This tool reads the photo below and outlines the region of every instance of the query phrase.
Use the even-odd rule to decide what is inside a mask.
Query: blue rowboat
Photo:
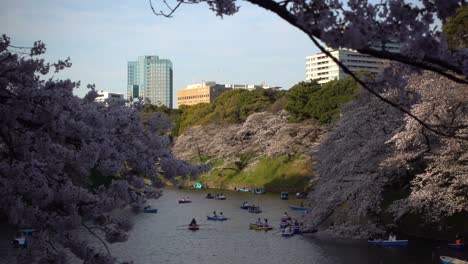
[[[158,211],[158,209],[146,209],[142,212],[147,213],[157,213]]]
[[[466,261],[465,261],[458,259],[446,256],[440,256],[440,259],[443,264],[468,264],[468,262]]]
[[[306,207],[296,206],[290,206],[288,207],[292,210],[297,210],[304,211],[308,209]]]
[[[453,249],[462,250],[464,248],[465,244],[463,243],[458,244],[454,243],[450,243],[449,242],[448,247]]]
[[[404,247],[408,246],[408,240],[398,240],[394,241],[382,240],[375,240],[373,241],[368,241],[368,245],[380,246],[395,247]]]
[[[293,226],[293,233],[296,234],[301,234],[302,233],[300,229],[300,226]]]
[[[248,209],[251,207],[248,205],[244,205],[239,208],[243,209]]]
[[[218,221],[224,221],[228,219],[224,217],[218,217],[220,216],[216,217],[212,216],[207,216],[207,220]]]

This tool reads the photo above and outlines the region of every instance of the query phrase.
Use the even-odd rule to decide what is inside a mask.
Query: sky
[[[259,84],[263,82],[269,85],[282,87],[286,89],[305,78],[305,57],[319,51],[304,33],[293,27],[274,14],[242,1],[240,11],[231,17],[218,18],[205,3],[193,5],[184,5],[170,18],[153,15],[147,0],[0,0],[0,34],[9,35],[14,46],[31,46],[34,41],[41,40],[47,45],[45,59],[51,62],[70,57],[73,66],[54,76],[59,79],[69,78],[74,81],[81,81],[81,87],[74,92],[79,96],[83,96],[87,91],[86,84],[95,84],[97,89],[126,94],[127,72],[127,62],[143,55],[155,55],[172,61],[174,73],[174,90],[183,89],[189,84],[212,80],[220,83]],[[152,0],[157,10],[164,8],[161,0]],[[176,91],[173,104],[176,105]]]

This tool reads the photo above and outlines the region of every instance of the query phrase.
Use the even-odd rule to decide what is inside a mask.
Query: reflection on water
[[[131,260],[139,264],[162,263],[281,263],[360,264],[364,263],[373,264],[419,264],[436,263],[438,250],[430,250],[434,247],[429,243],[420,242],[414,243],[411,239],[409,248],[387,248],[369,247],[365,241],[345,240],[338,240],[312,234],[302,236],[296,235],[290,238],[282,238],[278,232],[279,219],[286,210],[292,217],[301,218],[301,212],[288,210],[288,205],[297,205],[301,202],[294,199],[285,201],[279,199],[279,194],[254,195],[245,193],[223,191],[228,200],[213,200],[204,198],[208,190],[184,190],[166,189],[161,199],[149,201],[153,208],[159,209],[158,214],[140,214],[134,218],[135,226],[130,232],[128,242],[110,245],[111,253],[124,260]],[[255,222],[258,217],[267,218],[277,229],[268,232],[248,230],[249,222]],[[16,253],[4,238],[0,243],[0,263],[13,263],[11,259]],[[259,214],[251,214],[239,207],[245,201],[259,205],[263,212]],[[214,211],[221,212],[230,219],[223,222],[207,221],[205,217]],[[202,225],[200,230],[195,232],[189,231],[186,226],[193,217]],[[464,252],[455,253],[445,249],[440,253],[464,258]],[[179,197],[190,197],[193,202],[188,204],[178,204]]]

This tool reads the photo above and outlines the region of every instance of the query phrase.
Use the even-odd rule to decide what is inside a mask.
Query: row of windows
[[[191,99],[200,98],[208,98],[211,96],[208,94],[202,94],[202,95],[186,96],[178,97],[179,100]]]

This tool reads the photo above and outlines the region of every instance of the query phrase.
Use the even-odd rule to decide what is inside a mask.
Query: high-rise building
[[[137,61],[128,61],[128,72],[127,95],[129,99],[140,97],[147,99],[149,99],[151,104],[160,105],[165,105],[170,108],[172,108],[173,88],[173,70],[172,61],[165,59],[161,59],[157,56],[139,56]]]
[[[347,76],[333,60],[323,53],[319,53],[314,55],[306,57],[306,81],[315,80],[320,84],[322,84],[332,80],[337,80],[345,78]],[[331,54],[346,66],[353,72],[361,71],[365,71],[373,73],[380,73],[385,66],[386,61],[382,59],[377,58],[348,49],[327,49]],[[399,52],[399,45],[395,43],[393,44],[388,44],[385,49],[391,52]],[[381,49],[377,45],[375,49]]]

